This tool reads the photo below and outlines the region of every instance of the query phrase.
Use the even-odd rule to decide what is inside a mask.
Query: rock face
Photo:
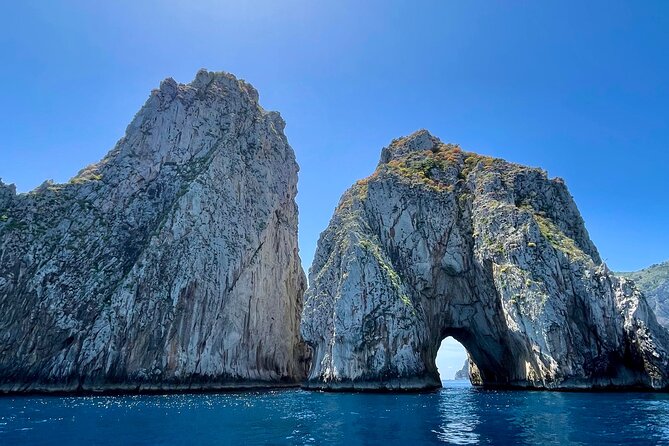
[[[544,171],[461,151],[458,146],[444,144],[424,130],[395,141],[383,150],[380,163],[372,176],[359,182],[344,194],[327,229],[321,235],[313,265],[302,318],[302,335],[313,351],[313,363],[306,386],[314,388],[337,389],[421,389],[441,386],[434,359],[442,339],[451,335],[469,351],[472,381],[479,385],[542,388],[636,387],[659,389],[667,387],[669,337],[631,281],[611,275],[589,238],[579,212],[562,179],[549,179]]]
[[[669,261],[662,263],[653,265],[640,271],[635,272],[615,273],[618,275],[629,278],[635,282],[637,286],[644,294],[649,304],[655,313],[659,322],[666,328],[669,328]]]
[[[201,389],[299,382],[305,375],[304,347],[299,338],[299,320],[305,280],[298,257],[296,191],[298,166],[283,131],[285,125],[279,114],[261,109],[255,88],[231,75],[201,71],[188,86],[167,78],[150,96],[114,149],[99,163],[85,168],[67,184],[46,183],[30,193],[16,195],[14,187],[0,184],[0,388],[5,391],[52,391],[148,389]]]
[[[457,380],[468,380],[469,378],[469,361],[467,358],[464,363],[463,367],[455,373],[454,379]]]

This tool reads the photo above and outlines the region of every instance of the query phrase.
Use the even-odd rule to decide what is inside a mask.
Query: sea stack
[[[321,235],[310,275],[302,321],[302,335],[313,351],[313,363],[306,387],[333,390],[410,390],[440,387],[435,359],[441,340],[451,335],[468,350],[472,383],[485,386],[554,389],[630,388],[667,389],[669,338],[633,282],[610,273],[589,237],[574,201],[561,178],[550,179],[544,171],[462,151],[457,145],[445,144],[424,130],[396,140],[383,150],[377,170],[369,177],[358,182],[344,194],[327,229]]]
[[[305,351],[298,333],[305,279],[298,256],[296,190],[298,166],[283,131],[285,124],[278,113],[265,111],[258,103],[258,93],[251,85],[228,74],[201,70],[190,84],[180,84],[169,78],[161,83],[129,125],[125,135],[100,163],[85,168],[67,184],[46,183],[31,192],[17,195],[14,187],[0,184],[0,390],[7,392],[38,391],[195,390],[299,383],[305,375]]]

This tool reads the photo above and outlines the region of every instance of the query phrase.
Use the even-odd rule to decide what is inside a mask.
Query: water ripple
[[[363,394],[311,392],[292,390],[161,396],[11,397],[0,398],[0,444],[18,444],[35,445],[60,444],[84,445],[151,444],[169,445],[201,443],[238,446],[242,444],[313,445],[343,444],[347,446],[379,444],[384,446],[434,444],[470,445],[475,444],[556,444],[589,445],[612,444],[669,444],[669,395],[645,393],[582,393],[485,391],[458,384],[449,384],[442,391],[425,394]]]

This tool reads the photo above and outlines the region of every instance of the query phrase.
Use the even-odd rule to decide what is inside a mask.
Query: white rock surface
[[[283,131],[285,124],[277,112],[265,112],[259,104],[255,88],[229,74],[200,71],[188,86],[168,79],[161,83],[127,128],[126,134],[102,161],[83,170],[66,185],[47,182],[31,193],[16,195],[11,186],[0,185],[0,389],[7,391],[53,390],[202,389],[300,382],[305,373],[304,347],[299,338],[299,320],[305,280],[298,257],[296,191],[298,166]]]
[[[658,389],[667,387],[668,336],[632,282],[611,275],[590,239],[574,201],[561,179],[549,179],[544,171],[461,151],[457,146],[444,144],[424,130],[395,141],[383,151],[376,173],[352,187],[343,196],[327,230],[320,237],[305,299],[301,331],[314,353],[307,387],[333,389],[421,389],[441,386],[434,359],[442,339],[450,335],[464,345],[471,359],[470,376],[476,385],[547,388],[637,387]]]

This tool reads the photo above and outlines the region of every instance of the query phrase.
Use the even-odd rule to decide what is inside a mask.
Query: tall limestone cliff
[[[636,272],[615,273],[621,276],[626,277],[634,281],[646,297],[649,304],[655,313],[660,323],[665,327],[669,328],[669,261],[657,264]]]
[[[380,163],[372,176],[358,182],[344,194],[327,229],[321,235],[311,271],[300,330],[313,351],[313,364],[306,386],[315,388],[338,389],[421,389],[441,386],[434,360],[442,339],[450,335],[464,345],[471,359],[470,376],[476,385],[545,388],[633,387],[663,389],[669,384],[668,355],[669,337],[632,281],[611,275],[588,235],[579,212],[562,179],[549,179],[544,171],[462,151],[458,146],[443,143],[424,130],[392,142],[382,153]]]
[[[150,97],[128,127],[125,135],[102,161],[83,170],[66,185],[47,182],[32,192],[17,195],[14,188],[0,183],[0,389],[4,391],[52,391],[149,389],[199,389],[299,382],[305,375],[304,349],[299,337],[299,320],[305,280],[298,257],[296,191],[298,166],[283,131],[285,125],[279,114],[261,109],[255,88],[229,74],[201,71],[192,83],[184,85],[167,78]]]

